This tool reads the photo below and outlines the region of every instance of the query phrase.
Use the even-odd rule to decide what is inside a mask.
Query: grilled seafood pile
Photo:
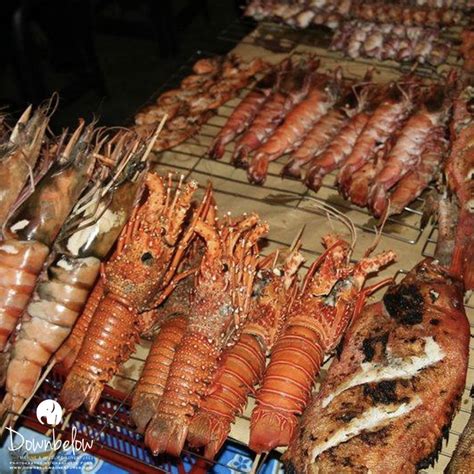
[[[439,38],[440,30],[412,26],[408,27],[397,23],[384,23],[378,24],[371,22],[360,21],[354,20],[343,24],[334,35],[331,44],[331,49],[343,52],[352,59],[363,57],[373,58],[379,60],[394,60],[399,62],[412,61],[429,64],[435,66],[445,63],[452,45],[444,39]]]
[[[95,150],[100,160],[111,164],[113,170],[101,170],[96,183],[75,206],[62,228],[54,246],[54,258],[39,277],[29,302],[10,341],[8,353],[10,360],[6,374],[6,395],[2,403],[2,410],[9,409],[18,412],[23,402],[33,394],[43,368],[69,334],[84,306],[98,276],[101,263],[108,255],[129,216],[142,185],[145,172],[145,162],[150,151],[149,143],[138,140],[133,132],[120,132]]]
[[[192,418],[187,439],[190,446],[195,447],[204,446],[204,456],[210,459],[214,457],[223,445],[237,414],[241,413],[247,401],[248,396],[260,382],[265,368],[266,356],[279,336],[297,289],[297,271],[304,260],[298,250],[299,246],[298,241],[280,266],[277,262],[273,262],[279,255],[272,255],[260,262],[251,307],[247,321],[236,344],[225,352],[219,364],[218,371],[199,409]]]
[[[198,185],[194,182],[184,184],[180,181],[174,194],[171,179],[167,182],[158,175],[149,173],[146,178],[143,202],[135,211],[123,231],[114,254],[104,267],[101,278],[103,293],[94,312],[81,346],[65,381],[60,396],[63,406],[68,410],[73,410],[84,404],[89,412],[93,412],[102,392],[104,384],[109,381],[134,350],[138,338],[148,320],[140,314],[152,310],[164,300],[176,283],[175,274],[186,249],[189,238],[183,234],[185,223],[192,204],[192,197]],[[206,204],[206,198],[195,212],[198,216]]]
[[[225,144],[235,139],[232,161],[235,165],[247,168],[249,182],[261,184],[265,181],[270,163],[286,154],[290,159],[281,170],[283,175],[301,179],[312,191],[318,191],[327,175],[339,169],[336,182],[342,195],[358,206],[368,207],[375,217],[398,214],[422,193],[439,172],[448,149],[448,124],[452,106],[455,74],[451,72],[445,80],[428,86],[411,76],[402,77],[398,82],[376,85],[371,83],[371,70],[360,83],[345,80],[339,68],[331,73],[323,73],[316,70],[317,65],[311,57],[306,63],[296,65],[290,60],[283,61],[276,69],[275,88],[251,91],[236,108],[212,144],[209,153],[212,158],[223,157]],[[303,86],[295,87],[294,68],[300,76],[303,70]],[[254,101],[257,94],[260,100]]]
[[[299,427],[284,458],[289,473],[332,472],[414,473],[427,467],[435,461],[443,439],[447,435],[451,421],[458,407],[464,388],[467,368],[470,332],[463,304],[463,284],[434,261],[428,258],[416,266],[400,283],[390,287],[381,301],[367,306],[355,320],[344,339],[341,355],[332,365],[319,393],[313,400],[304,414]]]
[[[310,267],[290,309],[283,329],[272,349],[269,362],[256,395],[256,405],[251,416],[250,438],[249,447],[256,452],[267,452],[279,446],[287,446],[290,441],[297,426],[298,418],[308,404],[315,379],[319,372],[325,355],[334,350],[353,317],[357,315],[366,295],[370,290],[363,287],[368,274],[375,272],[395,259],[395,253],[388,251],[374,257],[365,257],[355,264],[350,263],[351,247],[347,242],[330,233],[322,240],[327,250]]]
[[[164,389],[157,409],[147,427],[145,434],[145,442],[154,454],[165,452],[174,455],[180,455],[186,439],[191,418],[201,403],[202,398],[217,369],[217,361],[223,350],[235,343],[248,317],[258,258],[257,240],[267,233],[268,226],[259,222],[258,216],[253,214],[234,219],[198,219],[193,226],[194,231],[205,241],[206,249],[197,273],[191,297],[187,326],[177,347],[169,371]]]
[[[451,263],[451,271],[460,278],[464,280],[465,290],[474,290],[474,239],[473,234],[474,222],[474,120],[472,104],[474,96],[474,88],[469,86],[464,88],[455,100],[453,117],[450,128],[453,141],[450,153],[445,168],[445,173],[448,187],[456,199],[459,210],[459,215],[455,233],[454,250]]]
[[[337,28],[345,21],[353,19],[371,21],[378,23],[393,23],[408,26],[423,26],[438,27],[456,24],[462,20],[462,14],[446,5],[438,6],[425,6],[407,5],[402,2],[395,2],[387,3],[380,1],[340,0],[318,0],[311,2],[304,0],[251,0],[244,13],[254,18],[258,21],[267,20],[282,22],[296,28],[306,28],[311,25],[324,25],[330,28]]]
[[[235,55],[197,60],[193,67],[193,74],[182,80],[179,88],[167,91],[159,96],[155,104],[147,106],[135,115],[135,130],[138,134],[147,136],[151,134],[165,115],[167,117],[167,121],[162,132],[156,141],[153,150],[158,152],[173,148],[195,134],[200,128],[214,113],[216,109],[237,95],[239,91],[253,80],[256,74],[264,72],[267,67],[266,63],[259,58],[246,63]]]

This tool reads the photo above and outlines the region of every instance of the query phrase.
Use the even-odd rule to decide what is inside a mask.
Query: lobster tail
[[[204,400],[200,412],[194,417],[190,426],[188,438],[190,445],[196,447],[205,446],[204,456],[209,459],[214,458],[224,443],[230,431],[231,424],[235,418],[236,414],[240,413],[245,405],[248,395],[256,384],[261,380],[265,366],[265,350],[255,335],[244,333],[237,344],[227,352],[217,376],[210,391],[210,395]]]
[[[89,413],[93,413],[102,393],[103,387],[103,383],[86,376],[71,372],[68,376],[61,391],[60,398],[60,402],[66,411],[74,411],[82,405],[84,404]]]
[[[49,253],[49,248],[45,245],[36,241],[27,241],[7,240],[0,243],[0,350],[4,350],[6,346],[7,342],[32,294],[38,276]]]
[[[157,413],[148,427],[145,436],[145,442],[155,455],[164,452],[175,455],[180,454],[187,435],[190,418],[194,414],[195,408],[199,406],[207,386],[211,380],[216,368],[216,360],[218,355],[214,347],[207,338],[198,334],[185,334],[177,349],[170,371],[164,392]]]
[[[136,315],[130,307],[109,292],[100,302],[88,329],[87,333],[76,360],[69,373],[60,395],[61,402],[67,410],[74,410],[84,403],[91,414],[93,412],[101,394],[104,384],[111,380],[120,366],[128,357],[134,348],[137,337]]]
[[[286,413],[260,407],[256,407],[252,413],[251,421],[249,447],[256,453],[268,452],[279,446],[286,446],[289,444],[297,425],[297,418],[291,413]]]
[[[148,356],[139,381],[135,389],[132,405],[131,416],[136,425],[139,432],[143,432],[152,417],[156,413],[167,382],[169,371],[174,358],[176,349],[180,342],[184,334],[187,322],[185,316],[177,316],[166,321],[162,324],[159,332],[154,340]]]
[[[270,362],[265,372],[263,382],[257,394],[257,405],[251,415],[250,448],[256,452],[268,451],[277,447],[287,445],[297,424],[297,414],[301,414],[309,400],[315,376],[319,371],[323,356],[323,348],[322,343],[314,330],[304,325],[293,321],[286,329],[273,348]]]
[[[190,426],[187,439],[190,446],[194,448],[204,447],[204,457],[208,459],[213,459],[216,455],[226,440],[230,430],[230,424],[232,420],[225,418],[218,414],[212,413],[205,411],[201,411],[194,417]]]
[[[254,335],[243,333],[240,339],[234,347],[227,351],[223,358],[216,377],[209,392],[202,404],[200,410],[191,421],[188,438],[189,443],[194,447],[206,446],[205,456],[212,459],[222,446],[230,430],[230,426],[237,414],[241,412],[246,403],[248,395],[253,389],[254,385],[261,379],[265,366],[265,350]]]
[[[179,416],[175,417],[170,415],[166,416],[158,415],[151,420],[145,435],[145,443],[154,455],[164,452],[177,457],[181,454],[187,436],[188,428],[186,417]]]

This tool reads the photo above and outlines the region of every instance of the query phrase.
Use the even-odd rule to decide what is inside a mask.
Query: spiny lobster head
[[[123,232],[115,255],[105,267],[106,288],[129,303],[138,310],[146,309],[159,292],[167,284],[170,275],[176,270],[172,264],[173,257],[184,254],[185,249],[178,242],[181,235],[186,217],[191,205],[192,196],[198,185],[192,181],[182,187],[182,179],[173,196],[170,177],[167,185],[159,175],[149,173],[145,181],[146,189],[142,198],[143,204],[136,210]]]
[[[285,306],[289,303],[284,286],[284,277],[282,269],[274,267],[262,270],[258,272],[254,289],[254,300],[250,309],[248,322],[243,332],[256,336],[261,341],[266,349],[272,346],[283,325],[283,315],[287,309]]]
[[[198,220],[195,225],[195,231],[206,241],[206,252],[202,260],[199,272],[196,277],[196,283],[192,298],[192,306],[189,324],[199,332],[204,334],[217,345],[221,347],[241,329],[247,316],[256,268],[257,259],[256,252],[256,242],[261,235],[267,231],[267,225],[258,223],[258,216],[252,215],[235,221],[228,219],[212,223]]]
[[[253,295],[254,299],[249,315],[249,321],[244,331],[253,334],[259,338],[267,348],[272,347],[284,324],[286,316],[296,294],[298,281],[297,273],[304,259],[299,251],[300,243],[299,238],[294,247],[286,252],[277,251],[262,260],[263,267],[258,271],[255,281]]]
[[[313,264],[308,271],[305,278],[302,291],[305,296],[312,297],[316,297],[328,295],[336,283],[342,276],[346,274],[351,253],[351,247],[349,243],[333,234],[329,234],[323,237],[323,243],[326,250]]]

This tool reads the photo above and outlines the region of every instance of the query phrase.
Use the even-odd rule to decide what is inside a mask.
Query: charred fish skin
[[[469,326],[462,302],[463,284],[429,258],[415,267],[400,284],[392,286],[380,302],[367,306],[346,334],[340,358],[333,363],[320,392],[303,415],[299,428],[284,458],[290,473],[395,473],[413,473],[430,465],[436,460],[443,438],[447,435],[452,418],[458,407],[466,378],[469,344]]]

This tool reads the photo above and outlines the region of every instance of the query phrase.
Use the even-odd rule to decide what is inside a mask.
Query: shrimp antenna
[[[60,98],[59,94],[56,90],[52,95],[45,103],[43,107],[44,107],[45,113],[48,118],[50,118],[56,111],[59,106]]]
[[[168,118],[168,114],[165,114],[162,119],[157,128],[155,132],[152,136],[148,144],[148,146],[142,158],[142,161],[146,161],[155,144],[157,139],[163,128]]]

